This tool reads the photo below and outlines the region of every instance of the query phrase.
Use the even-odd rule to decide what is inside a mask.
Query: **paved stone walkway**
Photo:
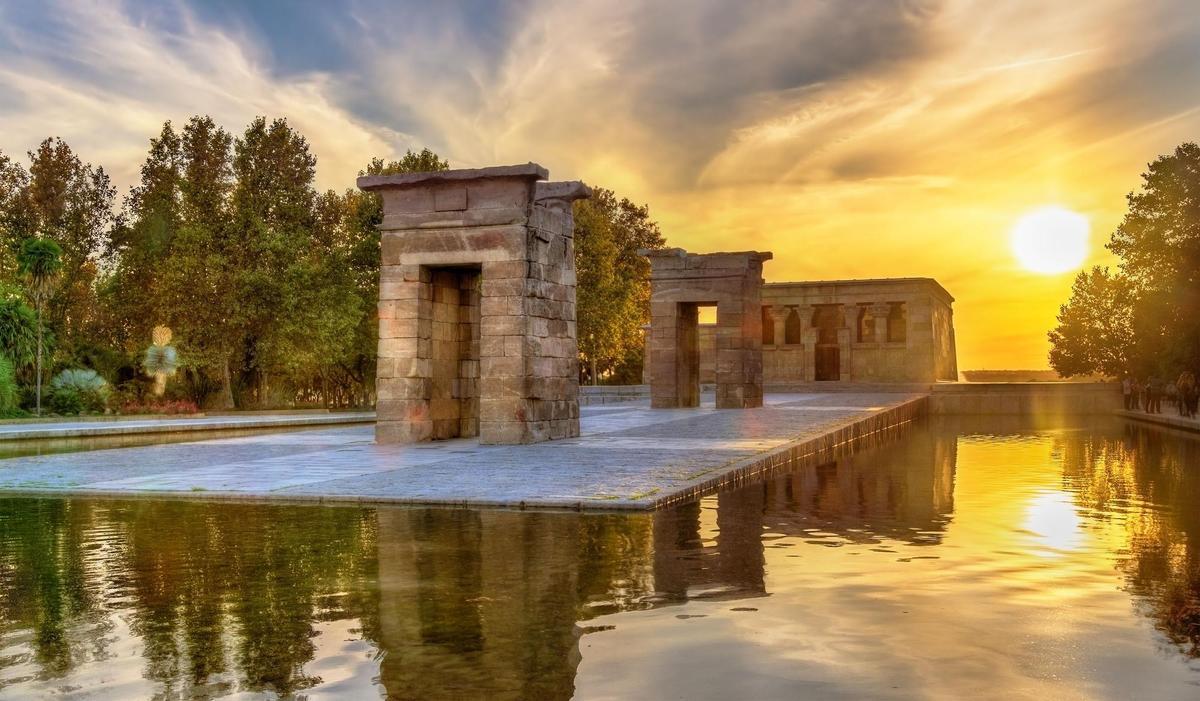
[[[1163,413],[1151,415],[1139,410],[1121,410],[1117,412],[1118,415],[1133,420],[1187,431],[1200,432],[1200,418],[1185,418],[1177,414],[1177,409],[1164,403]]]
[[[52,421],[39,421],[0,423],[0,441],[107,436],[121,436],[154,433],[187,433],[199,431],[220,431],[356,424],[374,422],[375,412],[288,413],[282,412],[277,414],[250,414],[171,418],[125,418]]]
[[[710,405],[695,409],[652,410],[642,402],[583,408],[581,438],[522,446],[480,446],[476,440],[463,439],[403,446],[374,444],[372,426],[358,426],[0,460],[0,492],[174,495],[237,498],[326,499],[423,503],[631,508],[647,508],[666,495],[685,491],[800,439],[813,438],[918,399],[921,395],[840,393],[769,395],[763,409],[717,410]]]

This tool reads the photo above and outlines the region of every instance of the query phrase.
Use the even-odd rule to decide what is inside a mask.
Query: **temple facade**
[[[932,278],[897,278],[889,279],[764,283],[760,293],[763,381],[767,386],[822,382],[861,383],[927,383],[958,380],[952,306],[954,299],[945,288]],[[716,378],[716,325],[699,324],[700,367],[700,383],[711,384]],[[649,384],[652,367],[648,363],[644,381]]]

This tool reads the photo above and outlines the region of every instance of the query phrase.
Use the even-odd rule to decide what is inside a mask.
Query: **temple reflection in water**
[[[972,425],[940,424],[910,429],[900,439],[833,459],[815,458],[778,475],[656,513],[607,514],[9,498],[0,505],[0,689],[41,693],[83,684],[123,684],[133,695],[219,696],[240,691],[318,695],[378,684],[393,698],[568,698],[589,641],[621,614],[702,600],[752,602],[787,584],[788,563],[774,548],[919,548],[938,553],[955,518],[956,464],[980,440],[1027,440],[1020,427],[989,427],[990,439]],[[1102,517],[1135,502],[1148,505],[1123,516],[1112,547],[1130,551],[1119,567],[1143,614],[1181,650],[1197,653],[1200,518],[1191,506],[1200,502],[1200,475],[1183,468],[1200,464],[1195,443],[1165,438],[1151,429],[1107,428],[1054,434],[1063,488],[1079,508]]]

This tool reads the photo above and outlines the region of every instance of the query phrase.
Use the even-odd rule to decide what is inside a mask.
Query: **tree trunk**
[[[42,391],[42,366],[43,344],[43,332],[41,304],[37,305],[37,325],[38,329],[37,346],[36,377],[36,415],[41,417]]]
[[[222,384],[218,401],[220,410],[230,410],[235,408],[235,404],[232,389],[231,373],[228,358],[222,365]]]
[[[597,359],[594,355],[591,360],[591,368],[592,380],[591,384],[594,386],[598,385],[598,369],[597,371],[598,364]]]

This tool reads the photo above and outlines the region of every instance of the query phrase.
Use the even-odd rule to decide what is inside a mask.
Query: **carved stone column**
[[[779,305],[773,305],[771,312],[774,328],[774,340],[776,346],[783,346],[786,342],[786,320],[789,313],[790,307]]]
[[[844,382],[850,381],[851,363],[852,341],[851,328],[847,325],[846,312],[847,310],[845,305],[839,305],[839,309],[840,325],[837,332],[837,336],[839,349],[839,381]]]
[[[884,303],[872,305],[870,308],[873,319],[874,326],[875,342],[880,343],[885,343],[888,339],[888,320],[891,309],[891,305]]]
[[[812,322],[814,311],[814,307],[810,305],[801,305],[797,309],[801,319],[801,330],[803,369],[803,381],[810,382],[815,382],[815,350],[818,337],[818,331]]]

